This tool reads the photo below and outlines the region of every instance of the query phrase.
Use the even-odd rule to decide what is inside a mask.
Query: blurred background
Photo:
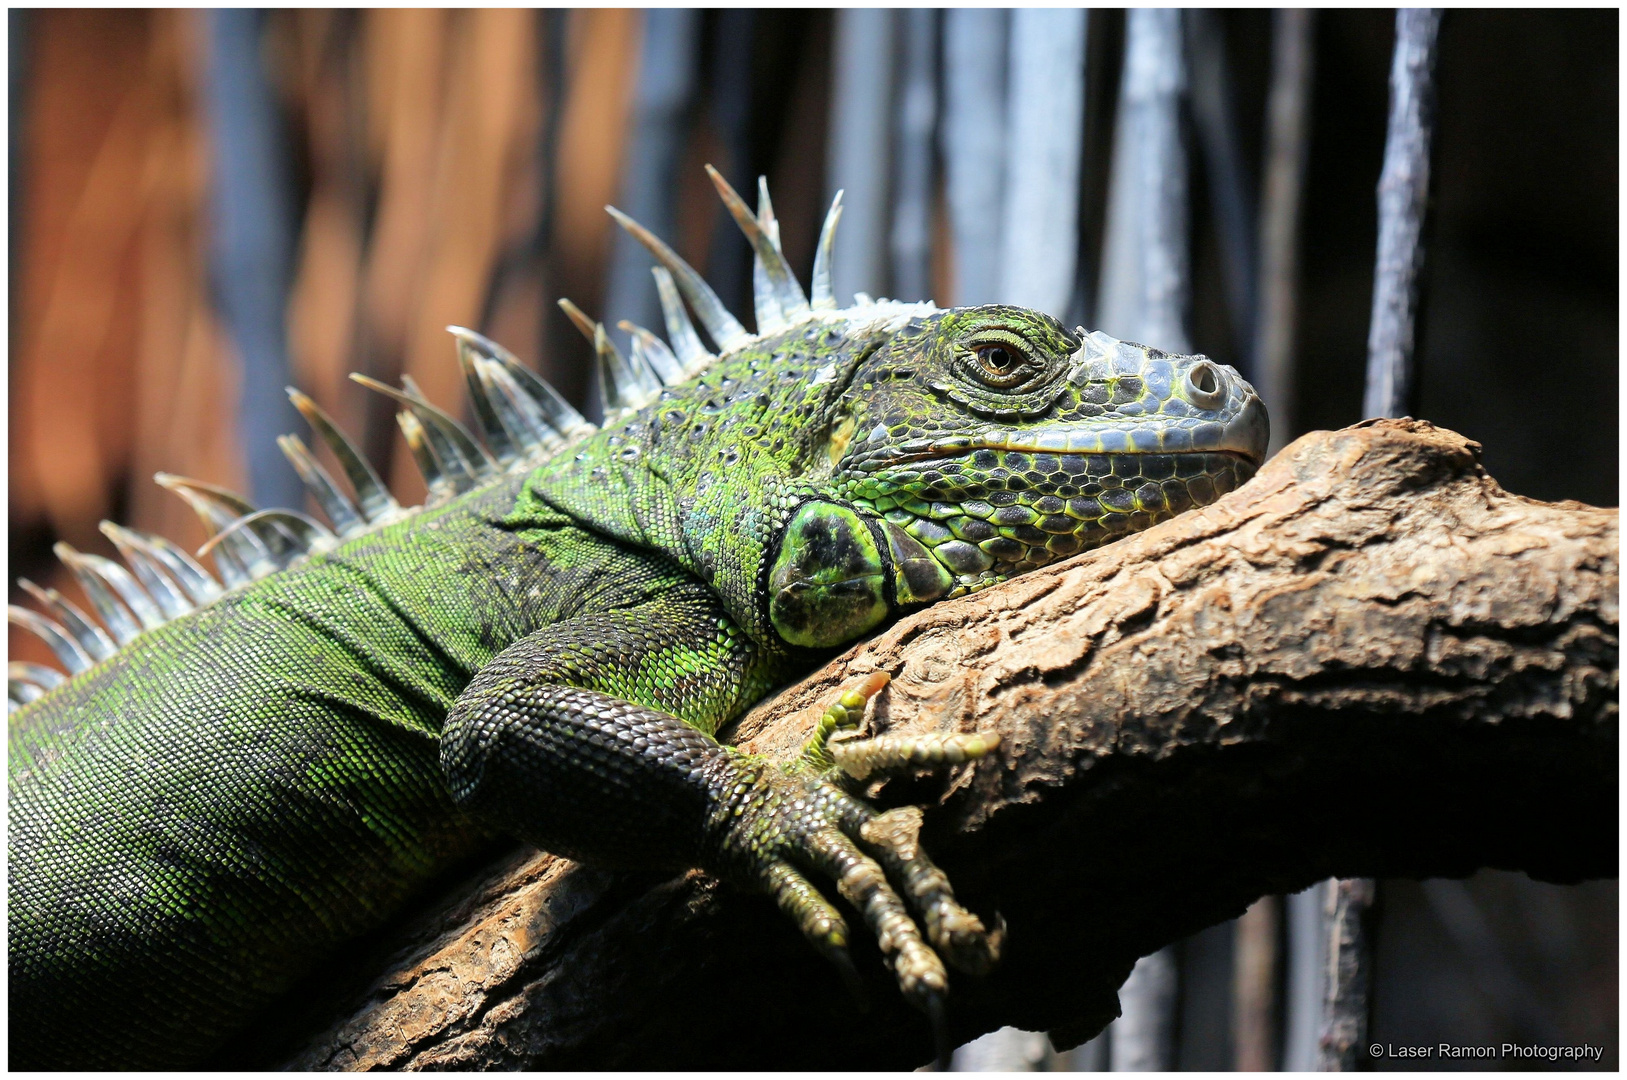
[[[1267,397],[1277,447],[1300,432],[1361,420],[1394,11],[555,10],[181,11],[9,11],[9,572],[81,596],[49,551],[56,540],[112,557],[96,523],[106,517],[198,546],[206,538],[184,503],[150,483],[155,470],[176,472],[244,492],[260,505],[305,506],[302,490],[273,437],[306,430],[282,390],[296,384],[342,422],[403,499],[424,494],[387,402],[344,378],[352,370],[392,383],[409,374],[444,408],[463,400],[448,322],[474,327],[504,343],[592,416],[590,350],[553,303],[567,295],[598,319],[662,327],[647,257],[616,233],[601,206],[614,202],[667,239],[744,319],[750,312],[751,255],[700,168],[710,161],[748,198],[766,175],[789,259],[806,283],[821,219],[836,188],[845,189],[835,289],[957,304],[1010,301],[1170,350],[1201,352],[1240,369]],[[1480,440],[1489,473],[1523,496],[1618,503],[1618,12],[1450,10],[1440,34],[1434,165],[1412,413]],[[1370,1037],[1377,1041],[1601,1045],[1603,1069],[1617,1067],[1617,894],[1614,882],[1562,887],[1489,871],[1464,881],[1380,882]],[[1250,927],[1220,925],[1167,951],[1177,982],[1171,1064],[1184,1068],[1304,1066],[1320,989],[1315,952],[1297,918],[1315,899],[1272,905]],[[959,1068],[1108,1068],[1111,1032],[1066,1056],[1013,1031],[963,1049]],[[46,661],[44,646],[13,631],[10,657]]]

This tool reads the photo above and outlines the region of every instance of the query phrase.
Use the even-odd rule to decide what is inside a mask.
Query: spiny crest
[[[8,604],[8,621],[40,637],[71,676],[107,659],[140,634],[213,601],[224,594],[415,512],[400,505],[355,445],[313,399],[291,387],[287,393],[318,439],[337,460],[344,484],[329,471],[297,434],[277,440],[327,524],[295,509],[258,509],[236,492],[162,472],[154,480],[189,503],[211,537],[197,555],[213,559],[214,574],[168,539],[103,521],[101,528],[126,564],[57,544],[54,551],[84,589],[95,619],[55,591],[21,578],[18,583],[46,613]],[[631,339],[625,356],[600,324],[563,298],[559,305],[594,347],[595,369],[607,424],[643,408],[665,388],[693,377],[725,355],[836,307],[829,268],[843,195],[838,191],[821,230],[809,298],[785,258],[765,179],[760,178],[756,213],[709,164],[706,171],[753,250],[755,335],[747,332],[698,273],[655,236],[612,206],[605,209],[655,257],[654,275],[669,340],[627,321],[617,324]],[[397,421],[429,491],[424,505],[435,506],[502,475],[526,471],[599,430],[508,350],[473,330],[450,325],[479,438],[455,417],[428,401],[409,375],[398,389],[358,373],[350,378],[400,404]],[[12,712],[66,681],[62,673],[39,664],[15,662],[8,665],[8,710]],[[719,351],[706,349],[685,303]]]

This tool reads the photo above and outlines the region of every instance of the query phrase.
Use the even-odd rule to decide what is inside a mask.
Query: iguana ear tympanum
[[[50,616],[13,607],[12,619],[45,638],[71,674],[15,663],[10,673],[9,938],[11,1064],[16,1067],[166,1067],[193,1064],[345,941],[385,920],[427,879],[498,832],[602,865],[706,869],[741,887],[769,892],[816,946],[843,964],[850,930],[827,885],[863,916],[909,999],[933,1014],[949,989],[943,961],[975,973],[996,962],[1000,935],[956,903],[947,879],[914,844],[914,810],[880,814],[850,793],[845,779],[984,756],[996,742],[978,734],[843,740],[885,678],[873,678],[833,703],[801,761],[784,768],[717,743],[713,733],[769,691],[889,619],[1107,542],[1219,497],[1253,475],[1266,447],[1266,417],[1256,394],[1231,368],[1065,327],[1043,313],[1001,305],[954,309],[865,298],[838,309],[828,273],[840,197],[825,222],[809,300],[786,265],[765,188],[756,214],[714,173],[720,193],[756,251],[756,334],[748,333],[690,267],[636,224],[616,215],[653,253],[671,344],[634,326],[630,356],[572,307],[596,347],[607,421],[596,429],[503,348],[454,327],[482,442],[402,380],[399,421],[431,492],[424,507],[401,508],[348,441],[307,397],[294,399],[343,469],[353,498],[294,435],[282,443],[331,525],[291,510],[256,511],[238,496],[192,480],[161,476],[210,526],[214,575],[165,539],[105,524],[129,567],[60,546],[102,625],[55,592],[25,584]],[[685,300],[718,350],[708,352],[685,311]]]

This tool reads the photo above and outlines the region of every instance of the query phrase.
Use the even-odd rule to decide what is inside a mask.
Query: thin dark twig
[[[1371,928],[1376,882],[1370,878],[1339,879],[1327,893],[1326,919],[1333,933],[1330,943],[1330,968],[1325,1003],[1324,1027],[1321,1037],[1320,1071],[1353,1071],[1365,1047],[1371,980]]]

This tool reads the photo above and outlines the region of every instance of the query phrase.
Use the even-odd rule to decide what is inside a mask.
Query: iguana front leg
[[[555,853],[608,865],[707,869],[738,885],[770,893],[820,950],[847,969],[847,923],[807,876],[828,878],[869,924],[907,997],[930,1014],[938,1013],[948,988],[944,966],[911,917],[904,898],[921,914],[933,944],[955,965],[978,972],[993,962],[999,939],[956,903],[946,878],[917,844],[918,813],[879,813],[841,789],[831,771],[808,760],[784,767],[721,745],[708,733],[761,693],[765,664],[710,597],[699,591],[546,626],[502,652],[473,679],[448,716],[442,740],[442,767],[455,800],[488,823]]]

